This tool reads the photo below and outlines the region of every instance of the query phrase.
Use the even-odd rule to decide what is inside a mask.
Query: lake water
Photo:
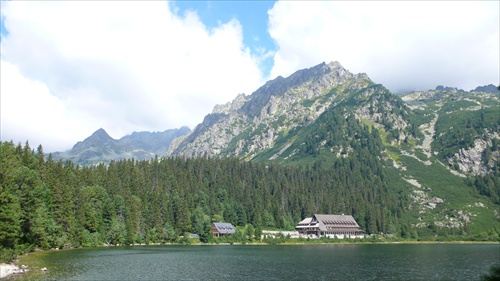
[[[479,280],[481,274],[487,273],[491,265],[500,261],[500,245],[496,244],[352,244],[346,245],[335,244],[331,245],[269,245],[255,246],[251,245],[215,246],[144,246],[80,249],[49,252],[41,256],[49,271],[41,276],[45,280],[469,280]]]

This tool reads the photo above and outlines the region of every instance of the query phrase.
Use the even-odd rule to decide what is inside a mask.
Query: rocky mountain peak
[[[228,114],[233,111],[240,109],[242,105],[246,102],[247,98],[247,97],[244,93],[240,93],[232,102],[229,102],[223,105],[216,105],[211,113],[216,114]]]
[[[90,136],[84,140],[75,144],[72,149],[74,151],[82,151],[90,147],[103,146],[109,145],[116,141],[102,128],[101,128],[96,131]]]
[[[200,156],[231,155],[252,154],[263,149],[272,147],[278,135],[299,126],[307,125],[315,120],[333,104],[338,95],[336,88],[339,87],[338,91],[349,91],[358,90],[373,84],[366,74],[352,74],[338,62],[331,62],[327,64],[324,62],[310,68],[299,70],[288,77],[284,78],[280,76],[267,82],[249,96],[242,94],[238,95],[233,101],[226,104],[215,106],[213,112],[205,117],[204,121],[195,128],[188,136],[169,151],[171,155]],[[245,153],[241,150],[249,150]],[[240,137],[244,135],[248,137]]]
[[[102,128],[101,128],[96,131],[88,138],[86,139],[88,140],[93,139],[91,140],[95,140],[106,141],[113,140],[113,138]]]
[[[277,97],[281,96],[293,89],[316,81],[317,83],[317,89],[343,83],[348,79],[353,77],[353,74],[348,71],[337,62],[332,62],[328,64],[324,62],[315,66],[297,71],[288,77],[284,78],[280,76],[273,80],[270,80],[252,94],[249,102],[245,103],[241,108],[242,112],[252,118],[260,114],[263,107],[270,101],[272,96]]]
[[[477,87],[473,90],[470,92],[483,92],[495,94],[500,94],[500,86],[498,86],[498,87],[492,84],[488,84],[490,85],[479,86]]]

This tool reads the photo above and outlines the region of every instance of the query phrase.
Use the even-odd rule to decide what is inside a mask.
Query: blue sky
[[[102,127],[113,137],[118,138],[136,131],[162,131],[186,125],[193,129],[218,104],[227,104],[240,94],[250,95],[267,81],[280,76],[287,77],[297,70],[314,66],[324,62],[337,61],[351,73],[366,73],[376,83],[382,84],[393,92],[434,89],[438,85],[457,87],[468,91],[484,84],[500,84],[500,1],[190,1],[0,1],[1,35],[0,140],[24,143],[28,139],[34,148],[41,143],[47,152],[67,150]]]
[[[233,19],[237,19],[243,27],[243,43],[255,54],[259,54],[276,51],[277,47],[273,40],[268,33],[268,16],[267,11],[271,9],[276,1],[175,1],[174,5],[179,8],[179,13],[183,13],[189,10],[196,11],[202,22],[209,28],[214,28],[224,22],[228,22]],[[269,75],[273,64],[272,57],[270,56],[265,58],[262,64],[262,69],[265,76]]]
[[[0,41],[1,43],[1,38],[8,35],[8,31],[5,28],[4,21],[5,17],[3,15],[0,19]]]

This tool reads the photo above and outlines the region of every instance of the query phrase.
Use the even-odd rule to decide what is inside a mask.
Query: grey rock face
[[[490,162],[485,164],[484,154],[484,150],[492,146],[492,140],[499,137],[497,132],[488,135],[488,139],[487,141],[480,138],[475,139],[474,146],[468,149],[461,149],[451,157],[448,160],[451,164],[456,162],[461,172],[470,173],[474,175],[484,175],[488,173],[494,166],[496,162],[500,159],[500,153],[496,151],[492,153]]]
[[[323,63],[308,69],[299,70],[287,78],[279,77],[268,82],[249,96],[241,94],[233,101],[224,105],[217,105],[204,121],[195,128],[192,133],[169,151],[169,155],[182,155],[190,157],[203,156],[239,156],[246,159],[250,159],[258,152],[273,146],[275,141],[279,135],[298,126],[304,126],[314,121],[326,110],[331,107],[340,92],[362,89],[372,84],[366,74],[359,74],[355,75],[346,70],[337,62],[332,62],[328,64]]]

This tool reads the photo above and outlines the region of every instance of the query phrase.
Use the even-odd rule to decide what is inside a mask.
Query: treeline
[[[300,220],[315,213],[352,214],[366,233],[399,232],[399,223],[403,210],[403,204],[399,195],[389,192],[380,164],[372,162],[367,153],[360,153],[360,157],[339,158],[332,167],[323,167],[319,164],[303,168],[241,161],[237,159],[190,158],[173,158],[144,161],[125,160],[94,166],[78,166],[68,162],[54,161],[49,154],[46,158],[41,145],[35,151],[27,144],[17,146],[10,142],[0,142],[0,243],[2,259],[33,248],[56,248],[99,245],[106,244],[161,243],[173,241],[185,233],[197,233],[203,243],[210,239],[209,227],[213,221],[231,222],[235,226],[292,230]]]

